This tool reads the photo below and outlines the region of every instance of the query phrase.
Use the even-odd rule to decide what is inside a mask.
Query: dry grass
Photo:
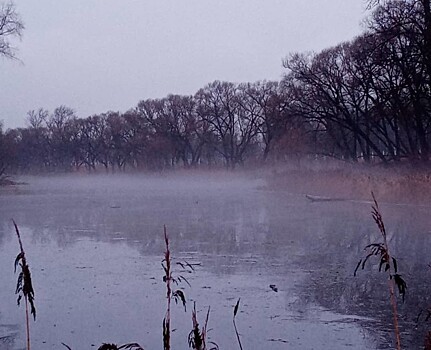
[[[97,349],[100,350],[119,350],[123,349],[128,350],[144,350],[139,344],[135,343],[129,343],[121,345],[114,344],[110,343],[104,343]],[[69,350],[72,350],[72,348],[66,344],[64,343],[61,344]]]
[[[176,266],[181,266],[181,271],[179,272],[174,271],[172,265],[173,261],[170,250],[170,244],[166,226],[164,226],[164,233],[165,249],[164,258],[162,261],[162,265],[164,272],[163,280],[166,286],[166,295],[167,307],[165,317],[164,317],[162,326],[163,332],[163,342],[164,350],[170,350],[171,346],[171,300],[173,300],[177,303],[181,302],[186,312],[186,298],[182,289],[173,290],[173,285],[178,286],[184,282],[190,286],[190,284],[182,273],[190,273],[194,271],[194,267],[187,262],[176,262]]]
[[[0,178],[0,186],[10,186],[18,184],[15,181],[11,180],[9,176],[5,175],[1,175]]]
[[[200,330],[199,325],[197,318],[196,303],[194,303],[194,307],[192,311],[192,323],[193,327],[191,332],[189,334],[188,339],[188,343],[190,348],[196,350],[207,350],[207,341],[208,324],[210,312],[210,306],[208,309],[204,325]],[[218,345],[214,342],[208,342],[212,346],[208,350],[217,350],[219,349]]]
[[[18,276],[17,284],[15,293],[18,295],[17,304],[20,305],[20,302],[23,296],[25,301],[26,321],[26,346],[27,350],[30,350],[31,345],[30,338],[29,306],[30,304],[30,311],[33,316],[34,320],[36,320],[36,310],[34,302],[34,291],[32,283],[31,275],[29,267],[27,261],[21,238],[20,232],[16,223],[13,221],[20,248],[20,251],[15,260],[14,267],[15,265],[15,274],[18,266],[20,267],[21,271]]]
[[[284,189],[292,193],[308,194],[342,198],[367,200],[370,192],[373,191],[380,201],[417,203],[426,204],[430,202],[431,194],[431,177],[430,172],[426,169],[406,169],[384,168],[374,168],[362,166],[341,166],[337,168],[327,168],[324,166],[299,169],[287,169],[283,171],[275,171],[271,174],[267,176],[269,189]]]
[[[396,346],[397,350],[401,350],[401,342],[398,318],[399,319],[397,307],[397,303],[395,295],[395,288],[396,286],[404,301],[407,285],[405,281],[398,272],[398,266],[397,261],[390,253],[387,238],[387,232],[379,206],[373,192],[372,195],[374,203],[372,207],[372,216],[379,230],[383,240],[382,242],[374,243],[367,245],[364,249],[366,253],[365,257],[360,259],[354,272],[355,276],[360,267],[364,269],[366,264],[371,257],[379,257],[379,272],[383,271],[387,273],[388,277],[388,285],[390,301],[392,309]]]

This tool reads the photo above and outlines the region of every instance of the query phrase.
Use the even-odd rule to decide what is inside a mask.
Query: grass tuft
[[[117,345],[112,343],[104,343],[97,349],[100,350],[119,350],[123,349],[130,350],[145,350],[137,343],[129,343],[121,345]],[[60,343],[69,350],[73,349],[68,345],[64,343]]]
[[[194,303],[194,307],[192,311],[192,322],[193,328],[188,337],[188,343],[190,348],[196,350],[207,350],[206,341],[207,335],[207,328],[209,319],[210,311],[210,306],[208,309],[204,326],[200,330],[199,325],[197,320],[196,303]],[[212,346],[208,350],[217,350],[219,349],[218,345],[214,342],[208,342]]]

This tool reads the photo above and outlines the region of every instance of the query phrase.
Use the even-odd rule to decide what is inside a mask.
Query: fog
[[[13,274],[13,262],[19,249],[11,222],[12,217],[19,226],[32,273],[38,319],[30,324],[33,348],[58,349],[62,341],[75,349],[98,346],[103,342],[119,343],[138,342],[146,349],[162,348],[162,321],[165,314],[165,288],[161,264],[164,249],[163,224],[167,227],[173,257],[196,265],[195,272],[186,276],[191,286],[183,285],[188,301],[187,312],[179,305],[173,305],[172,334],[173,348],[187,348],[187,336],[191,329],[191,308],[196,301],[199,322],[203,324],[207,309],[211,305],[209,338],[222,348],[231,349],[237,346],[232,323],[233,305],[241,298],[237,322],[244,348],[295,349],[331,348],[336,349],[392,348],[393,340],[385,276],[370,266],[353,278],[353,272],[366,244],[379,241],[380,237],[370,215],[371,203],[366,200],[311,202],[301,193],[273,187],[266,176],[256,173],[219,171],[212,173],[162,173],[153,175],[57,176],[19,178],[25,184],[0,188],[0,256],[1,270],[0,349],[21,349],[25,343],[24,308],[16,306],[15,286],[17,276]],[[427,247],[430,243],[429,206],[399,205],[383,202],[381,207],[388,230],[391,248],[409,288],[406,302],[400,305],[401,323],[404,343],[422,344],[424,328],[412,326],[427,293]]]
[[[87,1],[62,2],[21,0],[0,8],[0,22],[6,23],[0,35],[1,80],[0,89],[0,350],[16,350],[26,348],[25,307],[16,305],[22,279],[12,270],[24,255],[13,224],[18,224],[34,284],[37,320],[31,323],[31,342],[33,349],[58,349],[63,342],[73,349],[97,348],[103,343],[139,343],[146,349],[162,348],[164,319],[171,319],[172,349],[187,348],[195,305],[200,326],[209,312],[208,344],[213,341],[221,349],[237,348],[236,324],[245,349],[394,349],[395,341],[387,284],[407,281],[407,297],[397,295],[402,348],[419,349],[429,333],[425,310],[429,308],[430,197],[431,122],[429,105],[431,66],[430,45],[431,17],[428,1],[279,1],[189,2]],[[170,306],[171,286],[178,290]],[[171,262],[175,281],[169,276]]]

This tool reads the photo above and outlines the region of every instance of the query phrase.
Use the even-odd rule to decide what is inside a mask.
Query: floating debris
[[[275,284],[272,284],[268,286],[275,292],[278,292],[278,289]]]

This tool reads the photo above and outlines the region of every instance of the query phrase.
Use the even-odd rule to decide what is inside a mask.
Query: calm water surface
[[[237,323],[245,349],[393,349],[390,311],[385,277],[370,266],[355,278],[353,272],[366,244],[380,240],[370,215],[370,203],[358,201],[311,203],[302,195],[268,189],[263,179],[221,174],[211,176],[103,176],[24,178],[28,184],[0,190],[0,349],[21,349],[25,347],[24,307],[16,307],[14,261],[19,249],[10,218],[18,222],[32,273],[36,299],[37,321],[31,324],[33,349],[60,349],[62,341],[75,349],[97,348],[102,342],[124,343],[137,341],[146,349],[162,349],[162,322],[165,310],[165,287],[162,280],[163,224],[167,226],[173,257],[196,264],[195,272],[186,276],[192,287],[183,285],[188,301],[187,313],[181,305],[172,306],[173,349],[187,349],[187,337],[191,327],[191,310],[194,301],[202,324],[210,305],[209,338],[223,349],[238,349],[232,323],[233,307],[239,297],[241,302]],[[381,203],[393,253],[408,284],[406,303],[400,304],[401,324],[405,348],[419,349],[427,325],[415,323],[419,309],[428,307],[431,222],[430,207]],[[276,284],[277,292],[269,288]]]

